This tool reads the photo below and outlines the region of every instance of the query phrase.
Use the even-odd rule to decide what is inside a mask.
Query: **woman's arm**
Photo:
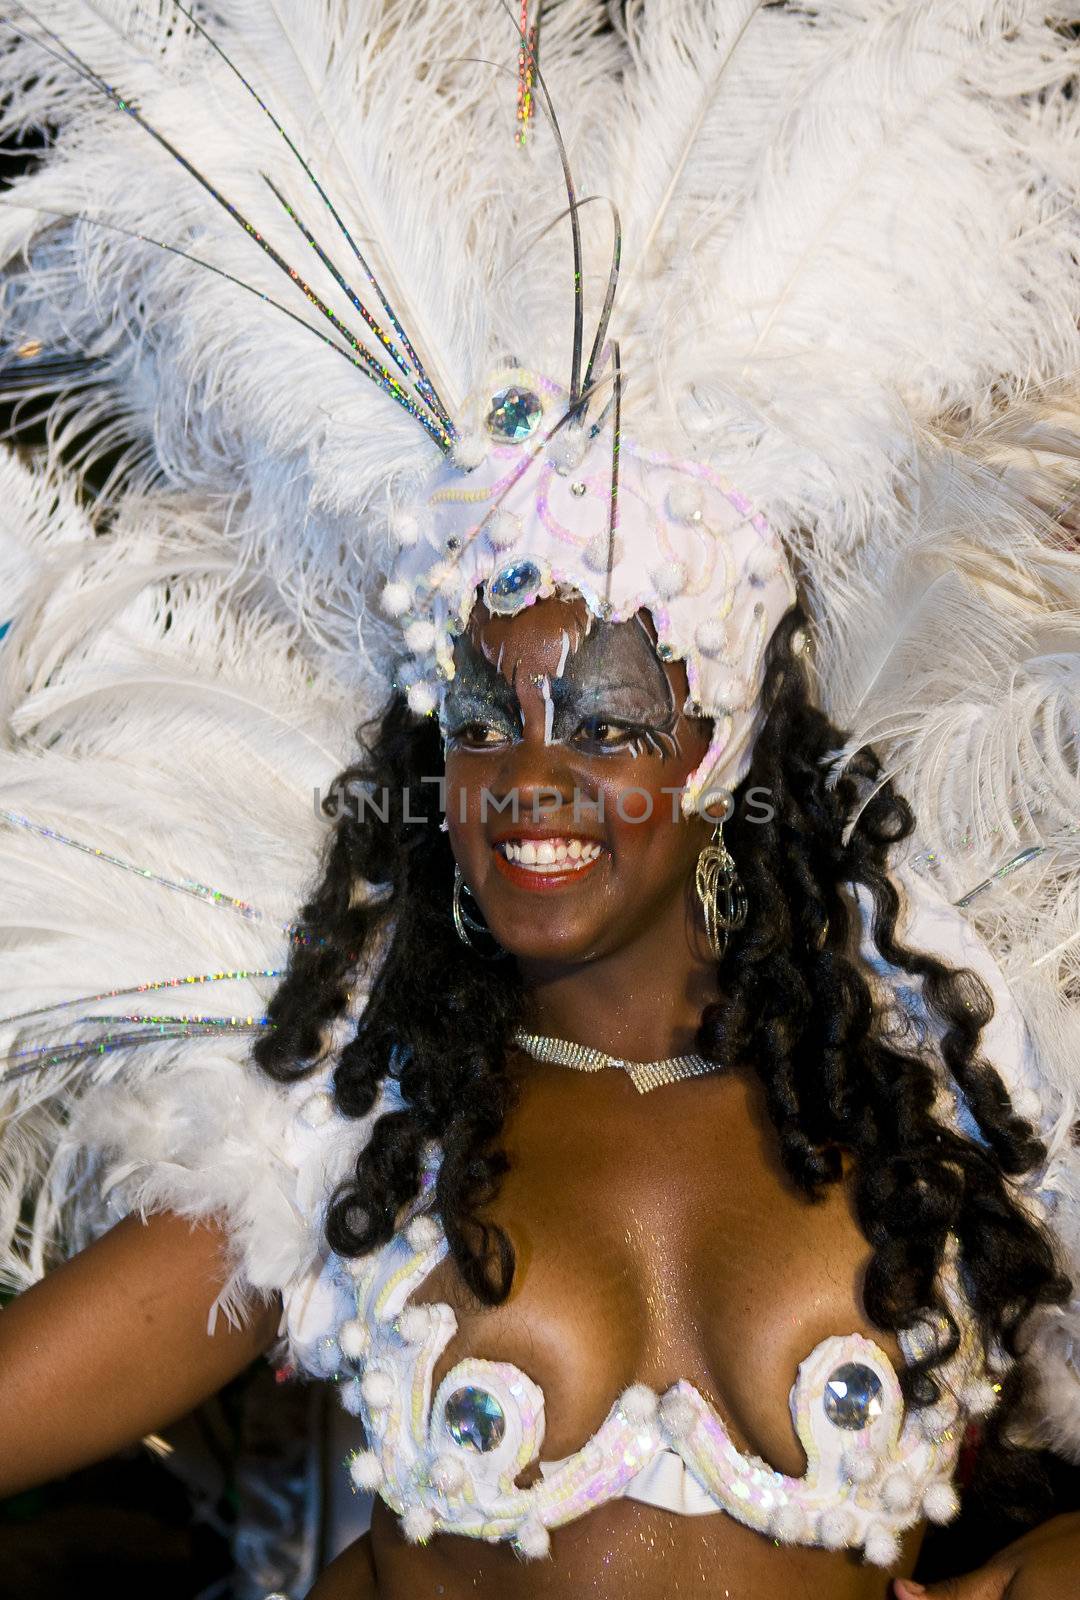
[[[220,1314],[213,1337],[206,1332],[210,1309],[227,1277],[224,1234],[220,1228],[161,1213],[144,1222],[132,1216],[21,1295],[0,1313],[0,1498],[93,1462],[178,1419],[233,1378],[274,1340],[280,1305],[254,1306],[242,1328],[232,1328]]]
[[[1080,1513],[1070,1513],[1055,1517],[1009,1545],[976,1572],[926,1587],[909,1580],[897,1580],[893,1587],[896,1600],[979,1600],[1074,1600],[1080,1590]]]

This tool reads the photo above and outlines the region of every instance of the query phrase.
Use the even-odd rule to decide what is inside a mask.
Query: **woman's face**
[[[711,830],[701,818],[682,819],[679,803],[682,785],[706,755],[711,724],[681,713],[688,689],[683,665],[661,663],[643,617],[616,624],[597,623],[581,601],[551,598],[510,617],[494,616],[478,605],[455,650],[456,675],[449,685],[441,718],[446,754],[448,828],[454,855],[491,931],[500,944],[525,961],[575,963],[610,954],[687,905],[693,866]]]

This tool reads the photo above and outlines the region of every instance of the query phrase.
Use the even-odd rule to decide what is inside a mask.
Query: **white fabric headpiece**
[[[733,790],[746,774],[756,730],[765,645],[795,598],[795,584],[778,535],[712,467],[669,459],[616,436],[613,418],[583,425],[566,422],[570,398],[562,387],[536,374],[518,369],[497,373],[475,407],[481,425],[426,482],[415,500],[397,507],[389,522],[401,548],[383,597],[383,608],[400,620],[411,659],[406,673],[410,703],[419,713],[436,708],[439,682],[454,676],[453,639],[465,626],[480,592],[490,612],[512,614],[558,590],[574,589],[598,619],[623,622],[644,607],[653,618],[660,658],[685,660],[690,694],[686,710],[714,719],[708,754],[689,779],[683,802],[686,812],[713,793]]]

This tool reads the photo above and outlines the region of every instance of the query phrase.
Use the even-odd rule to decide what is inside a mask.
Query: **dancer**
[[[94,1457],[182,1412],[276,1340],[278,1361],[334,1383],[368,1438],[348,1469],[380,1505],[342,1580],[383,1596],[496,1592],[756,1594],[780,1581],[823,1596],[871,1596],[913,1565],[921,1526],[954,1515],[959,1447],[978,1425],[983,1478],[1011,1494],[1037,1441],[1075,1450],[1077,785],[1074,363],[1078,354],[1071,35],[1033,7],[890,5],[555,4],[510,22],[498,4],[228,5],[211,12],[54,2],[8,15],[7,128],[49,128],[50,151],[4,204],[6,385],[24,414],[45,405],[49,450],[6,462],[3,816],[6,1275],[25,1292],[2,1317],[9,1489]],[[1015,1551],[1025,1593],[1047,1600],[1077,1538],[1066,1520]]]

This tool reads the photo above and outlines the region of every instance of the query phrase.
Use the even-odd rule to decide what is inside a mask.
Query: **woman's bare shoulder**
[[[377,1600],[378,1592],[370,1535],[366,1534],[351,1545],[327,1567],[309,1592],[308,1600]]]

